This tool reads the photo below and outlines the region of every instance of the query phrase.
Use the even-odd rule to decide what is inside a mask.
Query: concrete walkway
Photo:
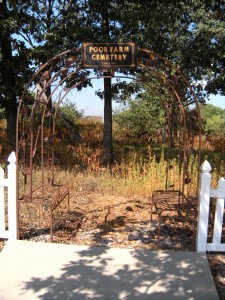
[[[211,274],[206,255],[192,252],[177,252],[173,251],[167,252],[159,251],[126,249],[69,245],[61,244],[39,243],[23,241],[8,241],[0,254],[0,300],[41,299],[47,300],[86,299],[120,299],[177,300],[219,300]]]

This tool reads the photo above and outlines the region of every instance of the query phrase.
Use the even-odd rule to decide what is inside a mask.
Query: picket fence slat
[[[221,242],[222,230],[223,223],[224,205],[224,199],[222,198],[218,198],[217,200],[215,216],[214,226],[213,233],[213,243],[218,244],[222,243]]]
[[[16,173],[17,172],[16,157],[15,152],[12,152],[8,158],[9,164],[7,168],[8,170],[8,178],[5,178],[4,171],[0,166],[0,238],[13,239],[17,239],[18,235],[18,226],[17,203],[17,186],[16,182],[17,178]],[[7,199],[5,196],[4,188],[7,188]],[[6,214],[6,206],[7,208],[7,217]]]
[[[4,238],[6,238],[2,236],[5,231],[5,203],[4,190],[4,186],[3,188],[2,183],[4,179],[4,171],[0,166],[0,237]]]
[[[210,175],[211,167],[210,165],[206,160],[202,166],[202,172],[200,180],[199,206],[198,215],[198,222],[196,244],[196,248],[197,252],[218,251],[225,252],[225,244],[221,243],[223,224],[224,209],[225,187],[225,179],[221,178],[218,183],[218,189],[210,189],[211,183],[211,173]],[[213,243],[207,243],[208,233],[208,229],[210,202],[211,198],[217,198],[215,216],[214,216],[213,239]]]

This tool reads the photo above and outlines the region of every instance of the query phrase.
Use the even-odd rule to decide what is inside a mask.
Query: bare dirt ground
[[[138,197],[130,198],[92,193],[72,192],[70,199],[70,206],[68,210],[66,203],[62,203],[59,209],[54,213],[54,226],[53,241],[57,243],[76,244],[80,245],[146,249],[170,249],[176,251],[192,251],[194,248],[195,219],[190,217],[187,221],[172,218],[165,219],[160,229],[160,239],[158,243],[158,228],[157,215],[154,213],[151,221],[151,208],[149,199],[142,199]],[[49,242],[50,240],[49,218],[44,207],[33,207],[28,205],[20,206],[20,239]],[[210,254],[208,256],[209,262],[220,299],[225,299],[225,254],[218,253]],[[5,240],[0,240],[0,251],[4,246]]]
[[[151,207],[148,199],[122,197],[111,195],[104,195],[97,193],[79,193],[73,192],[71,195],[69,211],[67,210],[66,203],[63,204],[64,208],[58,209],[54,215],[54,242],[61,243],[89,245],[92,246],[102,246],[128,248],[155,249],[171,249],[188,251],[193,249],[193,241],[194,223],[190,218],[189,222],[182,222],[178,220],[174,223],[172,219],[167,219],[161,227],[161,235],[159,245],[158,242],[158,225],[156,213],[154,213],[151,221]],[[35,213],[33,209],[28,209],[21,209],[21,218],[20,231],[21,239],[30,239],[36,241],[48,241],[49,237],[49,227],[47,222],[42,222],[43,216],[38,219],[34,217]]]

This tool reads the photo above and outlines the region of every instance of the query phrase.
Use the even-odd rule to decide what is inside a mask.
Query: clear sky
[[[211,95],[210,97],[210,101],[206,103],[210,103],[215,106],[222,107],[220,108],[225,109],[225,96],[215,95]]]
[[[104,115],[104,100],[101,100],[97,95],[96,97],[95,92],[99,89],[103,90],[103,79],[95,79],[91,81],[93,86],[93,88],[90,87],[84,88],[80,91],[76,91],[75,88],[67,99],[73,99],[73,100],[76,104],[76,105],[79,110],[83,110],[85,115],[89,115],[102,116]],[[113,108],[119,107],[122,104],[118,104],[113,101]]]
[[[93,88],[85,88],[79,92],[75,90],[74,89],[68,98],[73,100],[76,104],[76,105],[79,110],[83,110],[85,115],[103,116],[104,114],[104,101],[99,98],[99,97],[95,95],[95,91],[99,89],[103,89],[103,79],[94,79],[93,81],[92,79]],[[210,97],[210,101],[207,101],[207,103],[210,103],[223,109],[225,109],[225,96],[216,95],[211,95]],[[122,104],[116,104],[113,100],[113,108],[118,107]]]

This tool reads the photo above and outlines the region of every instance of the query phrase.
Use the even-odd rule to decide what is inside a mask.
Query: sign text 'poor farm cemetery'
[[[130,67],[136,67],[136,48],[135,43],[129,42],[127,43],[83,43],[82,62],[83,68],[109,68]]]

